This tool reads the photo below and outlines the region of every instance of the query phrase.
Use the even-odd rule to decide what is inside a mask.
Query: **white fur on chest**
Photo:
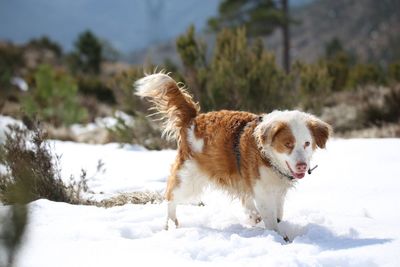
[[[261,166],[259,169],[260,177],[257,181],[254,186],[254,189],[259,188],[258,190],[279,191],[279,192],[284,191],[286,191],[295,184],[291,181],[289,181],[286,177],[282,177],[280,176],[270,168],[265,166]]]

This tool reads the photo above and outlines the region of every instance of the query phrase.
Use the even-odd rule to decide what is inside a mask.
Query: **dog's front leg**
[[[262,197],[257,197],[255,198],[256,202],[256,205],[259,212],[264,223],[266,229],[271,230],[278,232],[278,227],[276,203],[276,199],[270,196],[266,196]]]
[[[289,242],[289,238],[279,230],[278,225],[282,217],[284,200],[285,194],[287,192],[282,193],[282,191],[278,190],[270,189],[272,190],[255,190],[255,197],[254,195],[256,205],[259,212],[265,225],[266,229],[275,231],[287,242]]]
[[[245,209],[246,213],[248,216],[250,220],[251,225],[254,226],[260,222],[261,222],[261,218],[262,219],[255,205],[254,201],[252,197],[247,197],[242,199],[242,204]]]
[[[283,217],[284,205],[285,198],[286,196],[287,190],[282,190],[277,197],[277,221],[279,224],[281,220],[282,222]]]
[[[260,194],[255,193],[255,200],[257,208],[261,216],[266,228],[269,230],[273,230],[277,232],[278,232],[277,211],[277,207],[278,203],[276,193],[273,191],[261,190],[264,192],[260,192]]]

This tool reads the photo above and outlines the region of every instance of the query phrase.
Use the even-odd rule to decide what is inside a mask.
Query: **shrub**
[[[400,60],[399,62],[391,63],[388,68],[388,79],[393,82],[400,82]]]
[[[383,97],[383,101],[379,101],[370,98],[366,100],[366,103],[361,113],[361,116],[364,122],[365,126],[375,125],[379,126],[386,122],[400,122],[400,85],[398,84],[395,86],[391,87],[387,93]]]
[[[374,85],[380,85],[385,84],[385,79],[383,70],[377,65],[371,64],[357,64],[350,70],[348,82],[347,84],[349,88],[354,88],[371,84]]]
[[[181,59],[184,68],[183,72],[184,78],[185,83],[189,86],[194,99],[201,102],[203,106],[207,106],[208,102],[206,91],[206,76],[205,72],[208,70],[206,59],[206,44],[202,40],[198,40],[195,35],[195,29],[193,25],[189,27],[189,28],[185,34],[178,37],[176,41],[176,47]]]
[[[22,52],[20,48],[10,45],[0,46],[0,91],[4,91],[1,89],[7,89],[11,86],[10,82],[12,77],[20,66],[23,64]]]
[[[319,113],[324,105],[324,101],[326,97],[328,93],[329,95],[332,82],[332,79],[329,75],[327,66],[322,62],[314,64],[303,64],[299,62],[295,62],[293,69],[293,74],[296,78],[297,82],[297,87],[299,99],[299,104],[303,106],[304,109],[313,111]]]
[[[192,26],[185,35],[178,38],[177,42],[178,50],[185,69],[184,74],[185,82],[193,93],[197,93],[197,97],[201,102],[202,108],[206,110],[229,109],[243,109],[257,112],[261,111],[265,112],[278,107],[283,108],[290,105],[285,101],[291,97],[282,97],[286,93],[291,93],[287,89],[291,86],[289,78],[276,66],[274,56],[264,50],[261,40],[258,40],[252,43],[247,40],[245,28],[233,30],[225,29],[218,34],[213,55],[210,62],[206,62],[204,47],[200,41],[196,41],[194,34],[194,29]]]
[[[79,76],[78,80],[78,84],[79,92],[86,96],[94,96],[97,100],[111,105],[116,103],[116,100],[113,92],[109,87],[105,85],[105,83],[95,76],[89,75],[85,75],[87,76]]]
[[[48,37],[47,36],[43,36],[37,39],[35,38],[29,41],[27,45],[28,47],[32,47],[38,49],[47,49],[53,52],[57,57],[61,57],[63,52],[61,46],[56,42],[52,40]]]
[[[0,176],[0,201],[7,204],[24,204],[42,198],[48,199],[54,201],[65,202],[74,204],[85,203],[81,196],[81,192],[87,190],[86,181],[86,175],[84,171],[78,182],[74,182],[67,186],[62,181],[58,164],[58,157],[54,158],[50,151],[49,145],[45,140],[45,135],[36,122],[26,119],[26,125],[28,128],[15,125],[9,127],[9,131],[6,132],[6,140],[4,144],[0,145],[0,163],[6,167],[7,172]]]
[[[162,133],[161,129],[154,123],[141,113],[136,113],[135,118],[131,118],[130,117],[131,121],[117,113],[115,117],[117,120],[117,124],[112,127],[108,128],[110,135],[110,141],[122,143],[129,143],[140,144],[148,149],[157,150],[174,147],[176,144],[168,143],[161,138]]]
[[[87,117],[87,113],[86,109],[82,108],[77,101],[77,92],[78,88],[73,78],[66,74],[61,72],[56,73],[49,65],[41,65],[35,73],[34,77],[35,87],[23,98],[22,105],[25,112],[30,116],[36,115],[41,119],[49,122],[56,126],[65,125],[69,125],[73,123],[85,121]]]
[[[112,90],[119,108],[125,112],[132,115],[136,114],[137,110],[145,110],[143,107],[143,102],[134,93],[133,83],[138,79],[143,77],[144,72],[138,68],[133,68],[122,72],[116,75],[113,80],[111,86]]]
[[[347,83],[350,70],[350,59],[348,55],[343,52],[339,52],[327,60],[326,65],[328,74],[331,79],[331,89],[334,91],[341,91],[345,89]]]

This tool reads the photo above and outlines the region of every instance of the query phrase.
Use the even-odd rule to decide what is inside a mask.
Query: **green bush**
[[[40,119],[51,123],[56,126],[65,125],[69,125],[73,123],[81,122],[85,121],[88,115],[87,110],[81,107],[80,106],[77,100],[77,92],[78,88],[73,78],[66,74],[61,72],[55,72],[49,65],[40,65],[34,75],[34,79],[35,87],[22,99],[22,106],[25,112],[30,116],[36,115]]]
[[[331,89],[334,91],[341,91],[345,89],[348,80],[350,69],[350,61],[349,57],[346,53],[342,52],[339,52],[333,56],[326,61],[326,65],[328,74],[332,81],[331,85]]]
[[[307,110],[311,110],[318,113],[324,105],[324,101],[326,98],[327,94],[329,94],[332,83],[332,79],[328,73],[328,69],[325,63],[321,62],[313,64],[304,64],[299,62],[295,62],[293,69],[293,74],[296,78],[297,82],[297,87],[300,104],[303,108]]]
[[[202,109],[206,110],[231,109],[240,109],[258,112],[263,112],[279,108],[290,106],[287,95],[290,94],[291,80],[276,66],[274,56],[264,50],[261,40],[257,40],[252,43],[246,37],[245,28],[232,30],[225,29],[218,34],[213,55],[209,63],[205,58],[206,52],[202,49],[203,45],[197,41],[194,35],[194,29],[190,28],[186,34],[177,39],[178,51],[185,68],[184,73],[185,82],[192,92],[197,92],[197,98],[201,103]]]
[[[144,72],[138,68],[132,68],[116,75],[112,81],[111,87],[117,103],[119,109],[131,115],[135,115],[138,110],[145,109],[141,108],[143,106],[143,102],[134,93],[133,83],[138,79],[143,77]]]
[[[85,95],[93,96],[99,101],[112,105],[116,103],[116,100],[113,91],[103,82],[98,78],[96,76],[88,75],[84,76],[82,75],[78,77],[78,84],[79,92]]]
[[[188,28],[187,33],[178,37],[176,41],[176,47],[181,59],[184,68],[183,73],[184,79],[186,84],[190,86],[191,93],[196,101],[200,101],[207,106],[208,100],[205,96],[206,96],[205,88],[206,76],[205,71],[208,69],[206,59],[206,46],[204,42],[196,38],[195,33],[195,29],[193,25]]]
[[[378,65],[372,64],[356,64],[350,71],[347,86],[350,88],[355,88],[360,87],[371,84],[372,85],[380,85],[385,84],[385,76],[383,71]]]
[[[204,67],[206,64],[206,47],[205,43],[200,41],[196,39],[195,32],[195,28],[192,24],[187,30],[186,34],[179,36],[176,41],[176,46],[177,50],[180,55],[183,65],[187,68]]]
[[[146,116],[141,113],[137,112],[135,117],[132,118],[132,122],[127,121],[123,116],[114,116],[117,120],[117,124],[112,127],[108,128],[110,135],[110,141],[114,142],[125,143],[131,143],[138,144],[142,145],[148,149],[157,150],[174,147],[175,144],[170,144],[165,142],[161,136],[162,134],[160,128],[158,127],[150,120]]]
[[[400,82],[400,62],[394,62],[396,63],[391,63],[388,68],[388,79],[393,82]]]

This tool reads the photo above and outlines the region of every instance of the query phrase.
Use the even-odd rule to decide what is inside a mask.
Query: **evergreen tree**
[[[100,65],[103,59],[102,56],[102,48],[101,41],[89,30],[84,32],[79,35],[77,40],[75,43],[75,54],[74,52],[76,63],[76,68],[86,73],[98,74],[100,71]]]
[[[223,0],[219,7],[219,12],[218,16],[210,19],[208,24],[213,31],[218,31],[224,28],[233,28],[245,26],[249,36],[256,36],[267,35],[277,28],[281,28],[283,35],[283,65],[286,71],[289,72],[290,68],[289,48],[290,44],[289,39],[289,27],[288,0],[281,0],[277,1],[269,0]]]
[[[192,26],[186,34],[179,37],[177,44],[178,50],[185,69],[184,81],[191,91],[199,94],[197,98],[201,103],[202,109],[206,111],[223,109],[242,110],[257,112],[263,112],[288,106],[288,97],[283,97],[284,92],[291,87],[291,80],[276,66],[274,56],[264,50],[262,42],[259,38],[253,42],[248,41],[245,28],[225,29],[218,33],[213,55],[209,60],[205,60],[205,51],[201,42],[197,40],[194,29]]]

